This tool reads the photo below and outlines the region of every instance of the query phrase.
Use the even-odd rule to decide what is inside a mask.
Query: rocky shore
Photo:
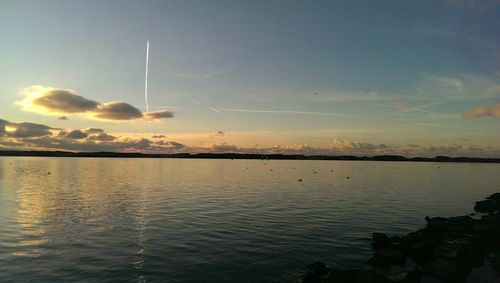
[[[500,282],[500,193],[496,193],[483,200],[476,202],[474,209],[478,214],[459,216],[447,218],[437,217],[426,217],[427,226],[404,236],[391,236],[381,233],[373,233],[371,245],[374,253],[372,257],[367,260],[365,267],[357,269],[348,269],[328,268],[324,263],[316,262],[308,266],[307,271],[299,281],[303,283],[332,283],[336,282],[383,283],[390,282],[409,283],[426,282],[430,283],[467,282],[481,283]]]

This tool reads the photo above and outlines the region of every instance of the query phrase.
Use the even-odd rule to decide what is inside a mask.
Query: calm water
[[[277,161],[154,159],[4,158],[0,158],[0,281],[95,281],[230,282],[277,282],[295,277],[302,272],[303,267],[317,260],[340,266],[355,266],[371,254],[368,239],[373,231],[402,234],[423,226],[425,216],[451,216],[471,212],[473,202],[500,189],[500,164],[459,164],[339,161]]]

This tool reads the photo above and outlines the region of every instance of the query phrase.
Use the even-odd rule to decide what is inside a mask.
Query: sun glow
[[[16,128],[11,126],[5,126],[5,131],[9,133],[11,133],[16,131]]]
[[[50,87],[45,87],[41,85],[32,85],[34,86],[26,87],[19,92],[24,96],[24,99],[14,102],[20,106],[23,111],[30,112],[34,112],[39,114],[55,116],[59,116],[64,115],[64,113],[55,111],[42,106],[35,103],[35,100],[43,96],[51,91],[55,89]]]

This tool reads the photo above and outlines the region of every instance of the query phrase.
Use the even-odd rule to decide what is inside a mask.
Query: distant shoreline
[[[318,155],[306,155],[262,154],[221,153],[194,153],[158,154],[132,153],[106,152],[79,152],[57,151],[0,151],[0,156],[21,156],[44,157],[87,157],[110,158],[183,158],[206,159],[228,159],[279,160],[342,160],[365,161],[389,161],[428,162],[457,162],[480,163],[500,163],[500,158],[455,157],[441,156],[431,157],[407,157],[396,155],[364,156],[354,156],[348,155],[340,156]]]

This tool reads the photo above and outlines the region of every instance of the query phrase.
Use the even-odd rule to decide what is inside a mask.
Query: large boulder
[[[444,259],[439,259],[422,266],[421,273],[423,278],[429,277],[430,278],[440,280],[437,282],[448,283],[454,283],[465,282],[470,270],[465,264],[459,261],[450,260]]]
[[[324,280],[320,282],[325,283],[389,283],[390,281],[384,276],[373,270],[365,269],[332,269],[329,276]]]
[[[307,267],[308,270],[301,280],[302,283],[317,283],[321,282],[322,278],[328,273],[328,269],[324,263],[318,261],[311,264]]]
[[[377,250],[388,246],[391,242],[390,238],[385,234],[383,233],[378,233],[376,232],[372,234],[372,240],[371,245],[372,249]]]
[[[500,201],[500,193],[496,192],[498,193],[495,193],[491,195],[488,197],[487,198],[487,199],[492,200]]]
[[[403,265],[405,262],[406,257],[404,253],[400,250],[384,248],[385,249],[380,249],[375,252],[374,256],[370,259],[369,259],[368,263],[374,266],[383,267],[387,267],[391,265]]]
[[[474,210],[478,212],[485,213],[491,213],[496,211],[500,209],[500,201],[493,199],[487,199],[485,200],[479,201],[475,203]]]
[[[425,219],[427,223],[427,228],[431,230],[445,232],[464,233],[468,233],[472,231],[473,220],[470,216],[466,215],[465,216],[449,217],[451,218],[435,217],[434,218],[426,217]]]

